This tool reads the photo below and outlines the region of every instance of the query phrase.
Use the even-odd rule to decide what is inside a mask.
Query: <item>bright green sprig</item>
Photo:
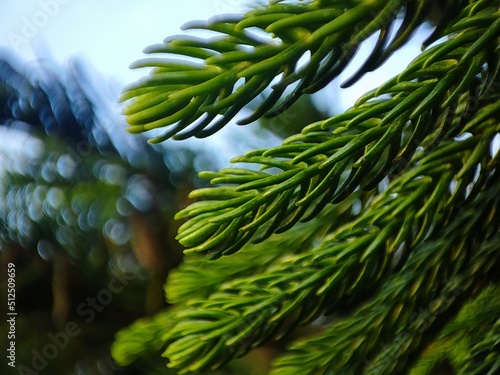
[[[184,303],[190,300],[206,298],[215,291],[222,284],[228,281],[260,273],[284,255],[290,255],[304,252],[310,249],[316,239],[323,236],[331,227],[338,226],[352,219],[351,206],[356,198],[353,194],[352,198],[324,210],[321,215],[307,223],[303,223],[297,226],[293,232],[274,236],[264,243],[257,245],[245,246],[242,250],[230,257],[224,257],[215,262],[210,261],[204,256],[190,256],[185,258],[183,264],[177,269],[172,271],[169,275],[165,288],[168,301],[175,304]]]
[[[344,86],[353,84],[367,72],[375,69],[406,42],[419,25],[423,23],[431,10],[432,0],[406,3],[400,0],[372,0],[356,2],[334,1],[326,3],[319,1],[296,4],[276,3],[249,12],[241,16],[218,16],[206,22],[190,22],[185,29],[204,29],[223,34],[209,39],[181,36],[165,39],[164,43],[152,46],[144,51],[149,54],[181,56],[181,61],[164,56],[141,60],[131,66],[135,68],[152,67],[150,75],[126,88],[120,100],[128,103],[124,110],[131,132],[141,132],[164,127],[170,127],[163,135],[153,138],[150,142],[160,142],[168,138],[184,139],[191,136],[207,137],[224,126],[245,106],[270,86],[272,91],[250,117],[239,121],[242,125],[251,122],[262,116],[272,116],[286,109],[304,93],[316,92],[337,77],[351,61],[362,42],[379,31],[379,40],[372,53],[359,70]],[[393,38],[389,40],[390,31],[399,12],[405,12],[404,21]],[[455,10],[468,9],[464,1],[455,1]],[[288,86],[294,89],[283,101],[279,102]],[[253,28],[261,29],[268,37],[263,37],[254,32]],[[307,53],[311,53],[306,63],[298,62]],[[445,17],[441,22],[447,25],[453,20]],[[461,30],[459,25],[455,27],[454,34]]]
[[[203,172],[199,176],[211,179],[211,183],[222,186],[197,190],[191,193],[191,198],[202,199],[176,214],[178,219],[191,218],[179,228],[177,239],[192,253],[209,251],[216,257],[237,251],[250,240],[258,242],[267,238],[273,233],[281,233],[294,226],[298,221],[311,219],[328,203],[343,199],[359,187],[369,190],[394,170],[401,170],[406,166],[419,146],[431,149],[436,141],[449,140],[464,132],[482,132],[481,128],[488,128],[487,143],[495,133],[495,124],[500,108],[493,92],[488,89],[498,77],[498,59],[492,60],[489,54],[481,53],[467,60],[459,57],[471,47],[472,40],[465,33],[466,37],[457,37],[460,43],[453,40],[429,49],[418,58],[400,75],[360,99],[354,107],[344,113],[307,126],[301,135],[295,135],[285,140],[282,146],[267,150],[256,150],[237,158],[233,162],[261,164],[261,171],[241,168],[232,168],[216,172]],[[471,98],[486,106],[479,111],[470,105]],[[448,50],[449,55],[442,61],[442,50]],[[389,99],[381,99],[386,94],[392,95]],[[261,225],[271,223],[263,230]],[[451,51],[447,43],[454,45]]]
[[[189,301],[176,317],[180,321],[165,338],[170,343],[165,354],[170,359],[170,366],[188,371],[202,371],[218,367],[220,362],[242,354],[272,337],[279,337],[298,324],[306,324],[323,312],[326,305],[331,309],[357,299],[382,282],[394,270],[393,257],[397,250],[403,264],[411,249],[416,247],[434,231],[438,231],[439,226],[431,230],[431,224],[445,221],[450,209],[446,210],[447,202],[454,199],[461,201],[465,199],[463,190],[449,194],[449,188],[453,175],[462,168],[461,154],[453,155],[449,146],[456,145],[452,142],[438,151],[449,154],[448,164],[436,163],[431,159],[423,159],[421,170],[426,172],[425,177],[418,173],[398,178],[392,184],[359,218],[329,235],[319,247],[303,254],[289,255],[276,262],[261,274],[239,278],[223,283],[219,289],[206,299]],[[196,344],[196,349],[187,352],[184,347]],[[477,183],[482,186],[483,180],[479,179]]]
[[[111,348],[111,353],[115,361],[122,366],[126,366],[142,356],[150,354],[152,352],[159,352],[164,346],[164,341],[161,337],[172,328],[175,323],[174,314],[173,310],[167,310],[159,313],[153,317],[144,318],[135,322],[130,326],[125,329],[118,332],[114,343]]]

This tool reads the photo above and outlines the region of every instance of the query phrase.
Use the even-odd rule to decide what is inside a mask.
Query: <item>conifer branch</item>
[[[165,288],[167,299],[172,304],[182,304],[191,300],[207,298],[211,294],[217,290],[220,285],[238,278],[247,277],[264,272],[282,257],[302,253],[310,250],[317,238],[323,237],[330,228],[338,227],[353,219],[351,207],[354,201],[359,198],[354,193],[351,198],[325,209],[318,217],[306,223],[299,224],[293,232],[274,236],[264,243],[257,245],[247,245],[242,250],[230,257],[224,257],[215,262],[210,261],[205,255],[193,255],[185,258],[184,263],[170,273]]]
[[[462,46],[452,39],[429,50],[416,60],[400,75],[360,99],[357,105],[344,113],[308,126],[301,135],[295,135],[285,140],[282,146],[267,150],[256,150],[237,158],[232,162],[261,164],[261,170],[234,168],[213,172],[204,172],[199,176],[211,179],[211,183],[222,186],[197,190],[191,193],[191,198],[202,198],[177,214],[176,219],[191,218],[180,227],[177,239],[188,248],[187,253],[210,251],[215,257],[237,251],[248,241],[260,242],[274,233],[281,233],[293,227],[298,221],[312,219],[327,203],[342,200],[359,187],[366,190],[373,189],[384,177],[404,168],[412,158],[413,165],[419,161],[414,155],[416,149],[421,146],[431,151],[436,141],[451,140],[464,132],[481,133],[487,128],[489,142],[497,131],[495,125],[500,106],[496,100],[496,91],[490,91],[492,86],[497,83],[499,59],[484,53],[467,60],[459,59],[458,51],[463,54]],[[437,59],[444,54],[441,50],[450,50],[449,43],[457,49],[457,59]],[[471,96],[482,105],[479,111],[471,106]],[[468,36],[460,40],[466,43],[471,43]],[[392,95],[388,100],[380,97],[387,94]],[[465,78],[462,82],[457,81],[458,76]],[[265,172],[278,169],[277,173]],[[457,143],[452,148],[462,146]]]
[[[185,29],[203,29],[223,34],[209,39],[181,36],[165,39],[164,43],[148,47],[145,52],[151,54],[181,56],[181,60],[164,57],[153,57],[136,62],[132,68],[152,67],[150,75],[126,88],[120,100],[128,102],[124,111],[132,133],[165,127],[170,127],[163,135],[153,138],[150,142],[160,142],[169,138],[184,139],[191,136],[206,137],[221,129],[246,105],[269,88],[273,89],[252,115],[239,121],[240,125],[251,122],[262,116],[273,116],[291,106],[301,95],[318,91],[338,76],[351,61],[362,42],[375,33],[379,33],[379,40],[371,54],[357,72],[343,86],[352,85],[367,72],[375,70],[395,51],[401,47],[428,16],[432,8],[432,0],[409,2],[398,0],[372,0],[368,1],[311,1],[298,4],[274,3],[241,15],[218,16],[206,22],[195,21],[185,25]],[[470,19],[474,22],[475,10],[465,1],[449,1],[453,5],[440,21],[439,28],[430,38],[435,39],[452,33],[457,34],[467,27],[479,32],[486,28],[473,22],[465,25],[454,24],[452,29],[447,28],[460,11],[472,12]],[[393,38],[389,39],[395,20],[402,11],[405,19]],[[289,86],[294,89],[283,101],[278,102]],[[493,1],[482,0],[480,5],[486,6]],[[305,64],[299,61],[310,53]]]
[[[159,313],[153,317],[144,318],[135,322],[130,326],[118,333],[116,339],[111,348],[111,353],[115,361],[122,366],[126,366],[139,358],[153,352],[159,352],[164,346],[164,341],[162,337],[176,322],[173,316],[173,310],[167,310]]]
[[[361,373],[380,374],[401,372],[408,363],[408,355],[413,354],[421,349],[420,335],[433,328],[433,321],[448,312],[458,297],[472,293],[483,285],[488,278],[492,276],[499,264],[500,246],[498,207],[498,172],[495,181],[490,185],[478,197],[462,207],[461,215],[454,218],[444,229],[445,233],[439,231],[435,239],[430,239],[416,249],[403,269],[388,280],[385,286],[372,302],[363,307],[351,317],[334,324],[320,337],[304,340],[293,345],[286,355],[276,361],[273,375],[312,374],[322,371],[338,373]],[[430,313],[427,324],[424,316],[418,316],[418,307],[425,305]],[[398,333],[404,332],[405,327],[409,331],[402,341],[398,341]],[[416,311],[417,317],[413,323],[408,326],[408,318]],[[374,363],[368,361],[376,352],[379,356]],[[390,343],[388,349],[383,351],[384,340]],[[469,243],[480,243],[479,248],[470,247]],[[446,280],[455,289],[446,290]],[[391,355],[389,360],[382,355]]]
[[[171,361],[169,366],[189,371],[203,371],[213,368],[235,356],[239,356],[272,337],[276,338],[285,334],[297,324],[306,324],[323,312],[325,308],[334,309],[367,294],[382,283],[395,270],[394,255],[399,247],[399,255],[404,259],[428,237],[444,228],[455,230],[462,241],[465,231],[457,231],[456,225],[440,226],[448,220],[455,206],[466,201],[464,187],[473,181],[462,184],[452,195],[447,191],[453,175],[452,170],[460,171],[467,162],[460,161],[460,153],[451,156],[450,144],[436,151],[450,155],[446,165],[425,158],[420,169],[427,171],[425,176],[415,173],[411,179],[402,175],[352,223],[336,230],[317,248],[305,253],[285,257],[261,274],[239,278],[222,284],[220,289],[207,298],[187,302],[186,306],[178,313],[179,324],[175,326],[165,338],[169,345],[165,354]],[[480,191],[490,179],[486,166],[474,187]],[[436,264],[444,267],[443,258],[437,257],[432,263],[427,259],[420,267]],[[483,194],[491,200],[492,191],[498,188],[498,184]],[[183,349],[189,343],[196,346],[196,350],[187,352]],[[476,222],[484,212],[471,210]],[[425,280],[426,271],[414,273]],[[450,200],[455,201],[454,206],[446,206]],[[462,219],[471,221],[471,216]]]
[[[465,296],[475,296],[489,284],[500,263],[499,211],[500,151],[492,151],[500,130],[499,56],[500,14],[496,0],[401,1],[321,0],[293,4],[280,0],[241,16],[225,16],[187,26],[215,31],[222,36],[205,39],[176,36],[149,51],[180,55],[183,60],[149,59],[136,65],[153,67],[151,76],[122,94],[132,132],[168,126],[167,133],[153,140],[207,136],[224,126],[244,106],[263,92],[267,98],[244,123],[285,110],[302,94],[317,91],[338,75],[351,60],[360,43],[375,32],[380,39],[358,72],[343,85],[350,85],[367,72],[375,69],[406,42],[416,28],[429,17],[437,3],[446,5],[423,51],[402,73],[361,98],[345,113],[311,124],[276,148],[252,151],[232,161],[243,164],[216,172],[201,172],[215,186],[197,190],[190,195],[195,201],[175,217],[184,220],[177,237],[192,259],[171,275],[166,288],[168,299],[176,304],[167,330],[161,329],[161,340],[169,365],[180,373],[209,371],[269,340],[281,338],[300,324],[309,324],[325,312],[338,312],[345,306],[355,312],[335,322],[318,337],[301,340],[276,362],[272,375],[331,373],[394,374],[409,370],[413,359],[421,354],[437,327],[464,303]],[[482,354],[496,351],[498,328],[495,324],[488,334],[475,341],[471,356],[486,363],[481,369],[493,372],[499,361]],[[405,14],[401,25],[392,40],[389,36],[397,14]],[[362,207],[355,214],[348,209],[355,201]],[[245,168],[245,164],[257,164],[261,169]],[[235,253],[232,257],[207,261]],[[427,314],[418,313],[423,305]]]

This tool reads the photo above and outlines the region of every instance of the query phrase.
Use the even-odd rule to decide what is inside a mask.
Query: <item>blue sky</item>
[[[139,78],[145,71],[133,71],[128,68],[130,63],[142,57],[142,48],[161,41],[164,37],[180,33],[181,24],[193,19],[205,19],[217,14],[243,11],[249,2],[238,0],[186,0],[182,1],[164,0],[73,0],[2,0],[0,7],[0,46],[10,47],[21,57],[29,59],[50,57],[61,63],[75,56],[85,59],[102,74],[125,84]],[[397,71],[401,71],[419,52],[419,44],[416,40],[401,54],[380,70],[368,76],[339,99],[340,107],[347,107],[358,97],[369,89],[382,83]],[[340,79],[348,77],[357,68],[354,63]],[[359,52],[360,58],[369,54],[369,48]]]
[[[147,70],[129,70],[130,63],[143,57],[142,51],[146,46],[160,42],[167,36],[182,33],[181,26],[192,19],[205,19],[221,13],[233,13],[243,8],[244,1],[230,0],[188,0],[184,1],[162,0],[66,0],[0,0],[0,49],[7,48],[26,61],[49,58],[62,66],[71,58],[84,59],[97,73],[96,80],[108,80],[115,83],[118,89],[146,74]],[[250,137],[251,128],[231,126],[212,137],[209,146],[224,149],[226,153],[217,153],[218,163],[225,164],[230,158],[262,145],[264,140],[258,137]],[[208,145],[205,140],[191,139],[183,142],[195,149],[205,149]],[[251,140],[251,142],[231,142],[229,147],[227,138]],[[116,104],[116,112],[120,113],[120,108]],[[280,141],[275,139],[274,144]]]
[[[217,14],[241,12],[247,8],[246,4],[253,4],[265,1],[223,0],[141,0],[0,0],[0,48],[9,48],[26,61],[41,58],[48,58],[63,66],[71,58],[78,57],[88,63],[105,79],[116,82],[118,87],[122,87],[147,73],[147,70],[129,70],[129,64],[143,57],[142,51],[144,47],[160,42],[167,36],[183,33],[180,29],[181,25],[193,19],[206,19]],[[358,54],[359,59],[349,66],[336,83],[323,90],[322,94],[316,96],[318,104],[327,107],[334,101],[334,108],[346,108],[352,105],[356,99],[368,90],[381,84],[404,68],[419,52],[421,38],[416,38],[405,50],[398,54],[379,70],[368,75],[352,88],[338,92],[335,88],[342,80],[348,78],[370,52],[370,48],[361,49]],[[211,138],[211,147],[219,146],[229,152],[221,157],[225,160],[254,148],[267,147],[279,144],[280,140],[267,134],[261,134],[261,139],[252,133],[253,126],[241,127],[230,125]],[[192,147],[204,147],[206,141],[190,140]],[[227,142],[227,138],[244,140],[244,142]],[[228,144],[235,145],[231,151]]]
[[[60,62],[76,56],[84,58],[100,72],[114,77],[123,82],[129,82],[144,73],[129,71],[128,64],[142,56],[141,51],[145,46],[159,42],[166,36],[179,33],[181,25],[191,19],[205,19],[220,12],[235,11],[242,2],[222,0],[218,1],[196,0],[178,1],[164,0],[29,0],[2,0],[0,7],[0,46],[12,48],[20,56],[27,59],[39,57],[51,57]]]

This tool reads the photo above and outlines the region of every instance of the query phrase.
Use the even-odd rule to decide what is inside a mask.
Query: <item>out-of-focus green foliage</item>
[[[148,76],[124,89],[122,96],[130,132],[140,132],[166,127],[166,133],[151,140],[154,144],[168,138],[207,137],[222,128],[247,104],[256,110],[239,124],[282,113],[301,96],[322,89],[345,69],[364,40],[375,34],[379,37],[369,57],[343,86],[354,84],[361,76],[378,68],[392,53],[404,46],[420,25],[429,20],[433,29],[423,44],[422,53],[401,72],[361,98],[346,112],[299,127],[280,146],[255,150],[233,159],[234,167],[199,174],[213,185],[189,193],[194,201],[175,216],[183,221],[176,238],[186,247],[187,260],[166,280],[166,298],[174,304],[165,325],[144,321],[143,349],[150,350],[151,339],[164,353],[168,366],[182,373],[202,373],[222,368],[234,359],[268,344],[280,349],[269,373],[276,375],[332,374],[398,374],[431,369],[437,373],[445,367],[454,373],[498,373],[498,301],[497,288],[500,263],[499,169],[500,97],[500,14],[498,0],[438,1],[318,0],[314,1],[270,1],[242,15],[220,15],[206,22],[190,22],[185,28],[214,31],[213,39],[178,35],[145,50],[155,56],[135,63],[133,67],[153,67]],[[141,344],[134,340],[135,326],[121,332],[113,347],[114,357],[127,364],[141,352]],[[482,292],[496,300],[490,310],[480,311]],[[451,352],[445,348],[451,341],[460,346]],[[257,107],[251,102],[262,94],[265,98]],[[469,330],[478,330],[464,341],[462,335]]]
[[[162,285],[168,270],[180,262],[181,248],[174,239],[177,226],[170,218],[182,205],[182,189],[194,186],[194,170],[195,158],[205,158],[185,148],[176,147],[174,156],[168,147],[150,147],[145,140],[126,134],[116,106],[114,89],[79,61],[73,61],[63,69],[48,63],[28,64],[6,54],[0,58],[0,256],[3,273],[10,262],[16,265],[17,347],[17,365],[32,368],[33,350],[40,352],[50,341],[47,334],[60,332],[68,321],[76,322],[82,333],[71,340],[64,353],[49,361],[41,373],[61,374],[75,372],[89,374],[112,374],[118,370],[109,357],[110,342],[117,329],[144,315],[149,315],[166,306],[162,291]],[[109,304],[95,308],[89,305],[88,298],[95,298],[102,291],[109,291],[109,284],[119,287]],[[144,373],[156,371],[154,363],[143,367]],[[7,289],[2,276],[2,298]]]

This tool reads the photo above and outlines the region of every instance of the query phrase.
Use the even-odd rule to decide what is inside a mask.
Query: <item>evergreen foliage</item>
[[[185,28],[212,30],[217,36],[206,39],[177,35],[145,50],[157,56],[136,62],[133,67],[153,67],[149,76],[125,89],[121,99],[126,102],[124,111],[132,133],[167,127],[165,133],[150,140],[157,143],[168,138],[207,137],[226,125],[246,105],[261,95],[264,99],[251,116],[239,121],[240,125],[287,110],[301,95],[316,92],[338,77],[366,39],[376,33],[379,37],[369,57],[343,86],[352,85],[366,73],[377,69],[391,54],[405,45],[419,26],[431,19],[434,28],[423,45],[423,52],[399,74],[361,98],[346,112],[308,125],[299,133],[286,138],[281,146],[253,151],[233,159],[239,166],[200,174],[214,186],[195,190],[189,195],[196,201],[177,214],[177,219],[188,219],[180,226],[177,238],[186,248],[185,263],[168,277],[165,294],[174,307],[166,312],[169,324],[158,324],[164,317],[140,323],[146,327],[140,334],[136,327],[121,332],[113,348],[114,358],[126,364],[150,349],[152,339],[168,359],[168,365],[181,373],[210,371],[270,340],[280,340],[299,326],[319,326],[319,332],[295,340],[273,364],[273,375],[439,373],[442,365],[456,373],[494,374],[500,369],[498,270],[500,265],[499,204],[500,179],[498,141],[500,110],[500,3],[496,0],[443,1],[319,0],[301,2],[273,1],[241,15],[222,15],[205,22],[190,22]]]

